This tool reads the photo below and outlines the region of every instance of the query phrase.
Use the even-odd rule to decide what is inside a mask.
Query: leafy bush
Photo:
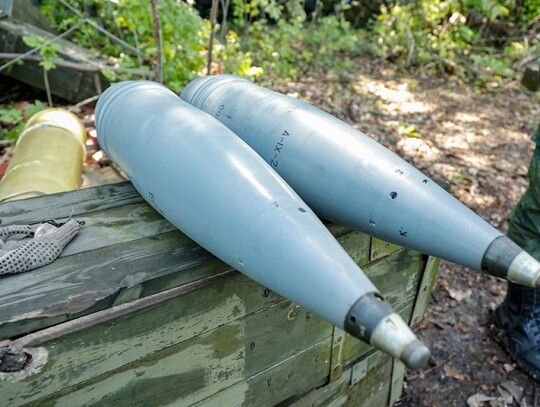
[[[40,38],[32,36],[23,36],[22,38],[24,43],[28,46],[32,48],[41,47],[39,51],[42,61],[38,64],[48,71],[55,68],[54,60],[57,56],[57,54],[61,47],[58,43],[47,43],[47,40]]]
[[[5,129],[3,139],[16,140],[22,132],[24,128],[24,121],[45,108],[45,105],[40,101],[37,100],[33,103],[29,104],[24,108],[22,110],[12,105],[0,107],[0,121],[1,127]]]
[[[232,0],[233,30],[228,30],[222,44],[215,38],[213,54],[217,66],[216,71],[256,78],[266,72],[266,78],[292,79],[308,72],[318,72],[324,69],[340,69],[350,65],[350,60],[342,54],[356,52],[358,47],[358,36],[345,20],[332,16],[324,17],[315,24],[307,24],[302,0],[290,0],[286,2],[275,0]],[[81,46],[95,50],[109,57],[112,63],[125,68],[151,69],[157,51],[153,35],[153,20],[149,2],[141,0],[119,0],[115,3],[107,0],[89,1],[67,0],[76,8],[83,9],[91,20],[142,52],[143,57],[101,33],[87,23],[77,30],[73,40]],[[198,74],[205,72],[211,26],[209,21],[201,18],[194,7],[180,0],[161,0],[159,4],[162,34],[164,84],[176,91],[181,90],[185,83]],[[57,28],[64,30],[80,22],[80,18],[56,0],[44,0],[42,10]],[[107,73],[111,80],[128,79],[128,75]]]
[[[88,24],[81,26],[74,35],[74,41],[84,47],[95,50],[103,55],[108,56],[113,64],[126,68],[150,69],[151,65],[157,54],[157,50],[153,35],[152,13],[149,1],[135,0],[121,0],[113,2],[107,0],[95,1],[86,0],[82,1],[68,0],[76,8],[83,8],[92,21],[142,52],[142,57],[125,46],[113,40]],[[209,22],[201,18],[193,7],[183,1],[175,0],[160,0],[159,5],[161,22],[164,69],[163,73],[164,81],[172,89],[178,91],[205,66],[205,57],[210,29]],[[44,0],[42,10],[57,28],[64,30],[78,23],[81,19],[56,0]],[[119,75],[107,73],[111,80],[128,79],[128,75]]]
[[[489,78],[501,78],[515,75],[513,63],[523,55],[524,49],[517,43],[507,43],[510,31],[514,30],[517,21],[512,21],[517,6],[509,8],[513,3],[501,0],[421,0],[414,2],[396,2],[387,6],[382,4],[380,15],[369,25],[372,38],[372,49],[375,54],[406,66],[414,65],[434,70],[454,73],[466,79],[475,78],[482,80]],[[540,11],[540,2],[534,0],[536,7],[528,6],[529,15],[537,15]]]
[[[218,25],[214,28],[213,71],[260,78],[263,83],[296,79],[330,70],[339,71],[353,67],[352,57],[369,49],[376,55],[405,66],[416,66],[428,71],[453,73],[465,79],[484,81],[514,76],[517,61],[539,50],[538,38],[533,36],[528,44],[522,43],[531,21],[540,13],[540,0],[524,2],[510,2],[506,0],[420,0],[371,1],[381,4],[380,13],[374,15],[366,30],[355,30],[343,16],[348,6],[345,1],[335,2],[322,1],[328,7],[339,3],[339,11],[308,22],[303,8],[304,0],[230,0],[230,29]],[[65,0],[88,15],[91,21],[124,40],[129,46],[121,45],[87,24],[80,27],[75,34],[75,42],[109,57],[111,63],[125,68],[152,69],[157,52],[153,36],[153,20],[149,2],[142,0]],[[200,17],[196,9],[186,2],[178,0],[159,0],[162,28],[164,83],[177,92],[192,78],[206,71],[209,39],[212,27],[209,21]],[[43,0],[42,8],[58,29],[66,29],[80,22],[81,18],[68,9],[58,0]],[[130,76],[108,73],[111,80],[126,79]]]
[[[288,20],[280,19],[270,30],[264,20],[254,22],[250,26],[243,45],[244,49],[249,52],[254,64],[262,67],[270,78],[285,80],[297,79],[303,75],[317,74],[327,70],[342,70],[352,66],[351,57],[361,51],[358,33],[350,27],[349,23],[335,16],[328,16],[320,19],[316,24],[306,25],[302,17],[293,17]]]

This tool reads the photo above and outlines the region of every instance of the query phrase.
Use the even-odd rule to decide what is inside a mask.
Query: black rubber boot
[[[514,360],[525,372],[538,381],[540,380],[540,292],[532,288],[525,287],[512,283],[508,283],[508,293],[504,301],[495,311],[493,315],[493,321],[497,330],[497,338],[507,350]]]

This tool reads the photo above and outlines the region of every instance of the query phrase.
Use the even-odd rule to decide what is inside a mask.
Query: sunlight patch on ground
[[[398,141],[397,146],[401,152],[411,156],[416,156],[426,161],[434,161],[441,157],[441,151],[437,148],[430,145],[420,138],[404,137]]]
[[[480,122],[480,118],[476,115],[474,115],[464,112],[457,112],[455,118],[456,122],[465,122],[469,123],[474,122]]]
[[[464,88],[462,93],[443,88],[439,88],[437,92],[438,97],[446,101],[445,105],[450,103],[448,102],[470,104],[472,99],[474,98],[474,94],[470,94],[472,93]]]
[[[458,176],[462,176],[459,166],[453,164],[441,163],[437,163],[433,165],[433,169],[435,170],[437,174],[439,174],[446,179],[446,180],[451,181],[456,177]]]
[[[479,142],[482,138],[482,136],[479,136],[472,132],[465,132],[460,134],[452,136],[448,135],[444,137],[441,144],[443,148],[448,149],[469,150],[472,144]]]
[[[353,86],[356,92],[361,95],[372,94],[377,96],[386,103],[380,108],[387,112],[396,112],[404,114],[419,113],[427,113],[432,111],[436,108],[432,103],[428,103],[416,100],[414,93],[409,90],[409,84],[405,82],[398,83],[394,82],[385,82],[373,79],[363,75],[359,75],[357,81]]]
[[[459,157],[462,162],[468,167],[479,169],[488,168],[493,165],[493,156],[489,156],[478,154],[472,152],[469,154],[460,154]]]
[[[476,185],[472,185],[468,190],[464,190],[462,198],[469,206],[482,208],[494,206],[497,202],[497,198],[491,195],[486,195],[488,194],[481,193],[481,189]],[[465,198],[466,195],[468,195],[468,199]]]

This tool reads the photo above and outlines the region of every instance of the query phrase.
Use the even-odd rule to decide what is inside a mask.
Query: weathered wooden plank
[[[406,369],[404,364],[400,361],[395,359],[393,362],[393,366],[391,380],[391,384],[389,405],[393,405],[401,396],[402,394],[405,376],[405,371]]]
[[[389,377],[392,367],[392,359],[380,352],[376,352],[359,363],[366,365],[364,377],[352,385],[353,373],[353,368],[346,369],[338,381],[312,391],[300,397],[288,406],[292,407],[314,407],[367,406],[380,407],[388,405],[389,389]]]
[[[107,247],[62,258],[47,266],[29,273],[14,275],[0,279],[0,339],[16,336],[49,326],[99,310],[120,303],[119,296],[130,289],[132,293],[132,300],[174,287],[230,269],[231,268],[191,241],[177,230],[139,240]],[[133,289],[137,290],[137,295],[133,296]]]
[[[75,254],[107,247],[120,243],[124,243],[172,231],[178,230],[145,202],[141,202],[107,210],[78,215],[76,219],[84,223],[75,239],[62,251],[61,257],[69,256]],[[182,238],[183,243],[190,239]]]
[[[426,265],[423,274],[421,283],[418,289],[413,312],[410,324],[415,325],[419,324],[424,315],[430,300],[432,290],[440,263],[440,258],[428,257],[426,261]]]
[[[359,266],[363,266],[369,263],[370,248],[371,242],[371,237],[367,235],[357,232],[353,232],[351,229],[351,232],[336,237],[339,242],[344,248],[350,256]]]
[[[388,405],[390,396],[391,376],[393,363],[391,358],[378,352],[367,358],[368,364],[367,370],[369,373],[365,377],[356,384],[347,388],[346,396],[347,396],[346,403],[341,405],[359,405],[365,407],[379,407]],[[339,399],[343,400],[344,396],[338,396]]]
[[[416,297],[416,291],[420,282],[424,266],[424,255],[414,251],[408,250],[400,250],[382,259],[370,263],[363,268],[374,284],[384,295],[386,300],[390,302],[396,309],[400,310],[411,305]],[[406,321],[410,320],[407,317]]]
[[[372,261],[382,258],[397,251],[401,249],[401,247],[392,243],[387,242],[376,238],[372,238],[370,254],[369,260]]]
[[[236,281],[224,280],[222,287],[210,287],[194,292],[191,299],[197,306],[177,298],[155,307],[143,310],[39,344],[49,351],[48,361],[42,371],[21,381],[4,386],[0,382],[0,393],[13,405],[21,405],[32,400],[40,405],[44,405],[43,397],[58,392],[53,398],[68,400],[79,400],[78,405],[163,405],[174,401],[189,405],[254,375],[317,343],[330,338],[332,328],[328,323],[311,316],[288,301],[281,301],[256,312],[252,312],[256,304],[261,304],[261,290],[254,290],[253,283],[237,274]],[[81,388],[65,389],[82,382]],[[186,313],[185,309],[198,310],[203,312]],[[291,312],[298,313],[291,319]]]
[[[295,396],[322,385],[326,382],[328,375],[328,358],[329,338],[249,378],[244,382],[239,383],[213,395],[193,405],[193,407],[235,407],[242,406],[246,407],[253,406],[262,407],[279,405],[287,407]]]
[[[64,250],[60,257],[64,257],[84,252],[98,249],[172,231],[177,229],[165,219],[148,204],[143,201],[137,202],[116,207],[106,207],[102,209],[72,215],[73,208],[68,214],[65,210],[61,216],[54,217],[55,220],[73,217],[84,224],[76,237]],[[351,230],[340,230],[335,232],[344,234],[337,237],[341,244],[351,250],[351,255],[360,265],[368,262],[367,256],[369,252],[369,236],[356,233]],[[34,214],[34,219],[26,219],[16,223],[32,223],[36,219]],[[4,225],[10,224],[9,215],[4,217],[7,221]],[[0,205],[0,216],[4,214],[4,208]],[[35,199],[30,199],[21,202],[25,203],[35,201]],[[37,221],[40,222],[51,218],[43,217]],[[63,195],[56,198],[62,200]],[[38,201],[44,198],[37,198]],[[68,209],[67,205],[64,209]]]
[[[8,202],[0,204],[0,217],[2,225],[19,224],[35,224],[47,219],[65,219],[71,217],[76,218],[82,214],[87,214],[144,201],[140,195],[129,182],[115,184],[49,195],[18,201]]]

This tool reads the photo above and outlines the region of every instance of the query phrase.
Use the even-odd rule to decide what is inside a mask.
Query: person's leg
[[[515,284],[509,282],[507,295],[504,301],[495,311],[493,317],[494,323],[498,331],[497,336],[519,366],[535,379],[540,381],[540,291]],[[540,260],[540,146],[536,147],[529,169],[529,187],[516,207],[512,215],[507,236],[519,245],[536,259]],[[533,139],[537,144],[540,140],[540,126]]]

